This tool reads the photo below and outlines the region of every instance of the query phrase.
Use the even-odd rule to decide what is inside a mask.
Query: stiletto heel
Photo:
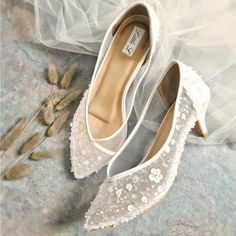
[[[195,129],[199,135],[200,136],[204,137],[208,137],[208,131],[206,125],[205,119],[206,111],[205,111],[203,116],[196,121],[195,125]]]

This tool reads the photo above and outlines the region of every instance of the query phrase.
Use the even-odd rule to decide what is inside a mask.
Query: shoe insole
[[[143,63],[148,52],[150,46],[148,21],[146,17],[138,16],[132,16],[122,23],[116,32],[112,41],[112,43],[106,55],[102,65],[98,72],[98,77],[91,92],[91,93],[88,111],[88,120],[91,133],[94,139],[99,139],[108,137],[118,130],[122,124],[124,118],[122,114],[124,107],[122,107],[122,101],[124,92],[130,81],[133,74]]]
[[[158,131],[155,137],[152,145],[149,151],[142,161],[140,162],[142,163],[149,160],[150,159],[159,151],[166,141],[170,132],[172,125],[173,118],[174,114],[175,103],[173,103],[166,114]]]

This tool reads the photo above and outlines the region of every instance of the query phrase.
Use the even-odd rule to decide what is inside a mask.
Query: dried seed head
[[[51,157],[53,154],[53,152],[51,151],[36,151],[35,153],[34,151],[30,157],[31,160],[39,160]]]
[[[52,125],[48,128],[47,133],[48,136],[53,136],[57,134],[61,129],[64,125],[68,119],[70,115],[70,113],[71,112],[67,111],[65,112],[58,117],[56,119]]]
[[[66,91],[62,89],[60,90],[59,90],[53,93],[47,100],[47,101],[49,100],[51,101],[53,105],[55,105],[63,99],[66,95]]]
[[[2,140],[1,143],[1,147],[3,150],[7,150],[12,146],[15,141],[19,136],[22,132],[26,126],[29,120],[27,119],[29,118],[21,118],[18,123],[10,130]]]
[[[74,75],[75,75],[76,71],[77,71],[78,65],[77,63],[74,63],[70,68],[64,75],[61,81],[61,87],[64,88],[68,88],[70,85]]]
[[[49,64],[48,67],[48,78],[51,84],[57,84],[58,82],[58,75],[56,67],[54,64]]]
[[[77,97],[81,94],[81,89],[77,89],[71,92],[63,99],[56,105],[56,110],[59,111],[63,110],[63,109],[69,105],[74,101],[78,98]]]
[[[32,170],[32,166],[28,164],[19,164],[17,165],[12,168],[5,174],[4,178],[8,180],[15,180],[21,178],[25,176]]]
[[[40,132],[31,137],[22,147],[20,151],[21,154],[25,154],[27,153],[35,147],[38,142],[42,139],[45,134],[44,130],[43,132]]]
[[[44,120],[47,125],[51,125],[54,121],[55,119],[54,108],[53,104],[51,100],[48,100],[46,104],[46,106],[43,111],[44,119]]]

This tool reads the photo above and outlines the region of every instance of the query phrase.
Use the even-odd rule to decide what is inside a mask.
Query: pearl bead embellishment
[[[170,147],[168,145],[165,149],[165,152],[168,153],[170,152]]]
[[[144,196],[141,198],[141,202],[146,203],[147,202],[147,198],[148,197]]]
[[[108,191],[109,193],[113,192],[113,188],[110,186],[109,188],[108,186]]]
[[[172,145],[175,145],[176,142],[175,139],[172,139],[171,142]]]
[[[133,205],[128,205],[127,210],[129,211],[133,211],[134,209]]]

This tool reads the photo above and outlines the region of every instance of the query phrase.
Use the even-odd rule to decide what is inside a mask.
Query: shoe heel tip
[[[207,138],[209,134],[207,133],[209,132],[205,132],[205,133],[200,134],[201,136]]]
[[[208,135],[209,135],[207,130],[206,125],[199,121],[196,121],[195,126],[195,130],[197,131],[198,135],[204,137],[208,137]]]

